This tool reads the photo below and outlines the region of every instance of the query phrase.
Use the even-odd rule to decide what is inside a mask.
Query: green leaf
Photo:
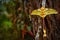
[[[4,28],[8,29],[12,27],[12,22],[10,21],[3,21],[2,26],[3,24]]]
[[[31,26],[28,26],[27,29],[29,31],[31,31]]]

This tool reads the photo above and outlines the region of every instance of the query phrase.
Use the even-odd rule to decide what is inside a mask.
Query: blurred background
[[[32,16],[30,15],[32,11],[41,7],[42,1],[43,0],[0,0],[0,40],[34,40],[34,38],[37,32],[39,26],[42,26],[42,18],[38,16]],[[57,15],[49,15],[46,17],[45,17],[44,21],[45,19],[45,24],[47,31],[47,36],[49,36],[45,39],[43,40],[60,40],[60,2],[59,4],[60,0],[46,0],[46,7],[55,9],[59,12],[58,13]],[[38,40],[41,40],[41,37],[39,37],[40,39]]]

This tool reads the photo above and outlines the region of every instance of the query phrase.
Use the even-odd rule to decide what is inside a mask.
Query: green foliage
[[[3,21],[2,26],[3,24],[4,28],[8,29],[11,28],[12,28],[12,22],[10,21],[5,20],[7,21]]]
[[[15,6],[16,6],[13,0],[11,0],[7,3],[3,3],[3,4],[6,8],[6,11],[9,13],[14,13],[15,11]]]
[[[0,2],[0,12],[4,10],[5,10],[5,8]]]
[[[13,30],[14,28],[13,29],[13,24],[9,18],[6,16],[10,13],[16,12],[14,10],[14,5],[12,1],[10,2],[1,4],[0,7],[0,40],[17,40],[18,36],[18,32]]]
[[[32,24],[31,26],[32,23],[30,23],[30,19],[28,14],[22,11],[20,12],[19,13],[17,9],[16,11],[16,7],[18,7],[15,5],[19,5],[15,2],[13,1],[15,0],[11,0],[7,3],[4,2],[1,6],[0,4],[0,11],[1,9],[0,13],[1,11],[0,20],[0,32],[1,30],[0,36],[1,34],[0,39],[5,40],[18,40],[18,38],[21,34],[20,35],[20,30],[24,29],[24,25],[27,24],[28,26],[27,25],[27,30],[25,31],[29,32],[27,31],[31,31]],[[15,25],[18,25],[14,27],[13,23],[10,19],[10,17],[9,19],[7,15],[9,15],[10,14],[14,15],[12,14],[17,15],[21,14],[20,17],[20,19],[17,19],[20,21],[16,21]],[[19,17],[18,15],[17,18]],[[19,24],[19,28],[18,26]],[[13,17],[12,16],[12,18],[13,18]],[[26,36],[26,38],[27,38],[27,37]],[[21,38],[20,37],[20,39],[21,39]]]

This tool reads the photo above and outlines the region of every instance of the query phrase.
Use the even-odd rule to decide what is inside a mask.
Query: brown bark
[[[60,11],[60,3],[59,2],[60,0],[46,0],[47,2],[46,3],[46,7],[51,8],[53,8],[57,10],[58,12],[58,14],[56,15],[50,15],[48,16],[44,19],[45,21],[46,28],[48,37],[46,38],[49,40],[60,40],[58,38],[60,38],[60,37],[58,37],[56,34],[59,34],[55,32],[60,30],[58,30],[58,29],[60,25],[59,26],[60,20],[59,16],[60,18],[60,13],[59,15]],[[42,0],[23,0],[21,4],[20,2],[22,10],[23,11],[28,14],[30,14],[32,11],[41,7],[41,4]],[[33,26],[33,32],[35,36],[36,34],[36,32],[39,25],[43,25],[41,20],[40,22],[37,21],[42,19],[41,18],[37,16],[33,16],[32,18]],[[35,25],[35,23],[36,23],[36,24]],[[60,33],[59,35],[60,36]]]

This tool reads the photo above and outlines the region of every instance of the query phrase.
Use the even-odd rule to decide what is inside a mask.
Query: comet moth
[[[42,0],[42,7],[38,9],[32,11],[31,15],[35,15],[41,17],[43,20],[42,19],[43,23],[42,29],[44,33],[43,36],[44,37],[46,37],[47,36],[46,31],[46,27],[44,26],[44,18],[48,15],[55,14],[59,13],[54,9],[50,8],[45,8],[45,4],[46,0]]]

